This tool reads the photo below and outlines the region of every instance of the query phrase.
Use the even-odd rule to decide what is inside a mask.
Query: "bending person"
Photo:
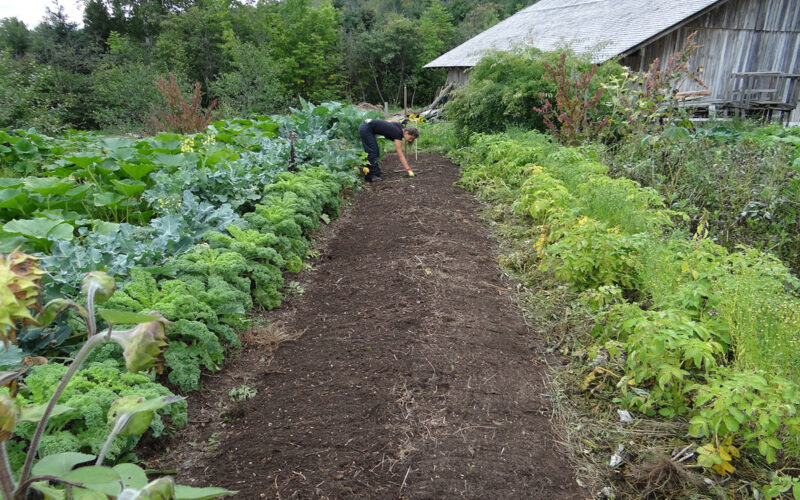
[[[405,128],[400,122],[389,121],[376,119],[367,119],[359,125],[359,134],[361,138],[363,147],[368,156],[369,171],[364,179],[368,182],[380,181],[382,174],[379,163],[380,153],[376,136],[380,136],[394,141],[398,157],[406,171],[412,172],[402,150],[402,142],[403,138],[407,144],[412,145],[419,135],[418,130],[414,127]]]

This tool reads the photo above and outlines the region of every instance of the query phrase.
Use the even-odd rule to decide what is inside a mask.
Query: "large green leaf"
[[[240,135],[235,138],[235,143],[239,144],[239,145],[249,149],[253,146],[259,144],[261,140],[259,137],[248,135]]]
[[[74,153],[70,155],[64,157],[64,159],[69,161],[81,168],[86,168],[93,164],[94,164],[101,160],[103,156],[96,153]]]
[[[120,476],[125,488],[138,489],[144,488],[147,484],[148,480],[145,471],[140,467],[134,464],[128,463],[125,463],[114,466],[113,468]]]
[[[71,489],[72,500],[108,500],[109,497],[104,493],[98,491],[76,488]]]
[[[171,154],[160,153],[153,155],[152,160],[155,164],[167,167],[187,167],[196,164],[197,160],[197,155],[183,154]]]
[[[107,177],[110,177],[110,174],[120,171],[120,168],[114,160],[110,158],[106,158],[95,166],[96,169]]]
[[[36,217],[41,217],[62,222],[66,222],[77,226],[82,225],[86,222],[85,217],[86,213],[82,214],[71,210],[54,209],[35,211],[32,215]]]
[[[88,184],[78,184],[65,193],[68,197],[75,199],[84,199],[86,192],[92,189],[92,185]]]
[[[76,465],[96,460],[96,455],[73,452],[65,452],[46,456],[37,462],[33,467],[31,471],[34,476],[46,475],[58,477],[62,477],[72,470]]]
[[[130,149],[134,147],[135,143],[132,139],[127,138],[123,137],[105,137],[100,140],[100,143],[107,149],[111,151],[116,151],[122,149]]]
[[[38,152],[38,148],[33,144],[25,138],[22,138],[11,145],[16,152],[19,156],[26,157],[31,157],[35,156]]]
[[[234,491],[226,490],[222,488],[214,487],[198,488],[179,485],[175,485],[175,500],[203,500],[235,495],[239,491]]]
[[[135,180],[127,179],[118,180],[112,179],[111,181],[120,193],[128,197],[133,197],[138,195],[142,193],[146,188],[146,184],[143,182]]]
[[[148,162],[139,162],[135,163],[129,162],[120,162],[119,167],[129,176],[135,180],[138,180],[144,177],[157,168],[157,166]]]
[[[264,122],[258,123],[254,125],[257,128],[267,133],[265,135],[267,137],[274,138],[278,136],[279,130],[279,125],[272,121],[266,121]]]
[[[125,197],[117,193],[109,192],[105,192],[101,193],[95,193],[93,197],[93,204],[98,207],[106,207],[113,208],[119,205],[125,198]]]
[[[68,179],[64,179],[55,177],[47,177],[43,178],[33,177],[29,177],[24,179],[25,186],[32,191],[44,196],[62,195],[69,191],[74,185],[74,183]]]
[[[0,208],[7,208],[20,210],[28,199],[28,194],[25,190],[17,188],[5,188],[0,190]]]
[[[23,185],[23,179],[19,178],[0,178],[0,188],[5,188],[18,187]]]
[[[111,468],[99,466],[87,466],[72,470],[60,478],[66,481],[80,484],[85,488],[90,490],[97,491],[110,495],[118,495],[122,490],[122,480],[118,472]]]
[[[69,224],[65,223],[61,223],[54,228],[48,235],[48,239],[55,240],[72,240],[74,236],[74,227]]]
[[[15,250],[15,249],[24,247],[29,240],[25,237],[18,234],[10,234],[0,230],[0,253],[9,253]]]
[[[205,162],[207,166],[213,166],[218,164],[222,162],[229,162],[238,159],[239,155],[236,153],[228,149],[220,149],[207,157]]]
[[[151,138],[152,145],[154,148],[165,149],[179,149],[184,137],[184,136],[176,133],[166,132],[162,132]]]
[[[7,223],[3,226],[3,230],[9,233],[15,233],[39,239],[46,239],[51,238],[56,239],[69,240],[73,238],[73,227],[61,221],[53,220],[46,218],[36,218],[34,219],[15,219]]]
[[[0,348],[0,369],[13,369],[19,367],[26,354],[24,351],[14,344],[9,344],[7,348]]]
[[[101,220],[92,220],[94,232],[100,234],[105,235],[109,235],[116,234],[120,229],[120,223],[114,223]]]

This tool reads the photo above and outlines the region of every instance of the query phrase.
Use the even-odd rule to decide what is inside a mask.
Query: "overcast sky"
[[[46,8],[55,9],[53,0],[0,0],[0,18],[15,17],[24,22],[31,29],[41,22],[46,13]],[[63,6],[65,13],[70,21],[82,25],[83,3],[79,0],[59,0],[60,5]]]

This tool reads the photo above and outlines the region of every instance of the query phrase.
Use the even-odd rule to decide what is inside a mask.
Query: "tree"
[[[222,104],[223,109],[227,114],[242,117],[251,114],[266,114],[275,113],[283,110],[288,102],[288,97],[280,79],[281,69],[273,58],[268,47],[263,45],[244,44],[237,42],[232,50],[233,60],[233,65],[230,71],[222,74],[210,86],[211,93],[218,98]]]
[[[416,23],[408,18],[397,15],[392,15],[387,20],[384,25],[366,35],[361,58],[370,68],[375,89],[381,102],[387,101],[397,104],[401,102],[404,85],[414,86],[418,80],[415,71],[420,65],[422,50],[422,37]]]
[[[23,22],[13,17],[0,20],[0,50],[6,50],[13,56],[19,58],[28,52],[31,46],[31,35],[26,26]]]
[[[442,85],[446,75],[444,69],[424,69],[423,66],[449,49],[453,45],[454,31],[451,15],[443,6],[439,0],[430,0],[429,5],[421,15],[419,25],[420,35],[422,39],[422,49],[419,61],[415,71],[418,76],[418,83],[414,93],[422,102],[431,102],[435,97],[434,93],[438,85]]]
[[[141,54],[142,45],[112,30],[108,38],[108,51],[92,74],[89,106],[92,118],[99,127],[125,132],[137,132],[141,130],[151,111],[161,100],[161,95],[153,83],[163,74],[167,73],[166,68],[161,68],[145,63]],[[125,99],[119,98],[126,95]]]
[[[190,81],[198,81],[205,89],[223,71],[228,70],[225,52],[226,39],[231,37],[231,26],[227,16],[227,9],[218,9],[212,6],[195,5],[185,11],[171,14],[161,25],[161,32],[156,43],[157,59],[172,71],[186,75]]]
[[[31,51],[37,63],[50,66],[54,74],[50,87],[44,90],[55,102],[59,102],[64,110],[64,120],[71,126],[86,128],[94,126],[87,103],[90,98],[90,86],[91,72],[94,68],[97,53],[84,33],[78,29],[77,24],[68,20],[62,5],[57,0],[53,2],[53,8],[48,8],[46,17],[33,31]]]
[[[455,43],[460,44],[498,23],[503,18],[503,6],[497,3],[491,2],[475,6],[473,9],[466,13],[462,21],[458,26],[456,36]]]
[[[84,21],[86,29],[92,33],[110,33],[111,29],[138,41],[150,45],[154,44],[160,30],[161,22],[171,13],[179,12],[188,8],[194,4],[194,0],[84,0],[87,14]],[[101,8],[105,15],[100,12]]]
[[[341,87],[341,75],[338,71],[341,59],[339,28],[340,24],[339,14],[329,0],[325,0],[315,8],[309,0],[284,0],[278,5],[268,35],[271,52],[279,63],[282,70],[282,81],[289,92],[312,100],[319,101],[333,98],[338,95]]]
[[[85,4],[84,15],[84,32],[97,44],[101,45],[105,43],[112,31],[119,31],[120,27],[116,26],[114,21],[109,14],[105,6],[101,0],[90,0]]]

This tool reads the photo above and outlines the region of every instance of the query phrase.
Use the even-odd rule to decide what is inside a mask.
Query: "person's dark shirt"
[[[369,123],[371,129],[374,134],[379,135],[391,140],[403,140],[403,128],[402,124],[383,120],[373,119]]]

